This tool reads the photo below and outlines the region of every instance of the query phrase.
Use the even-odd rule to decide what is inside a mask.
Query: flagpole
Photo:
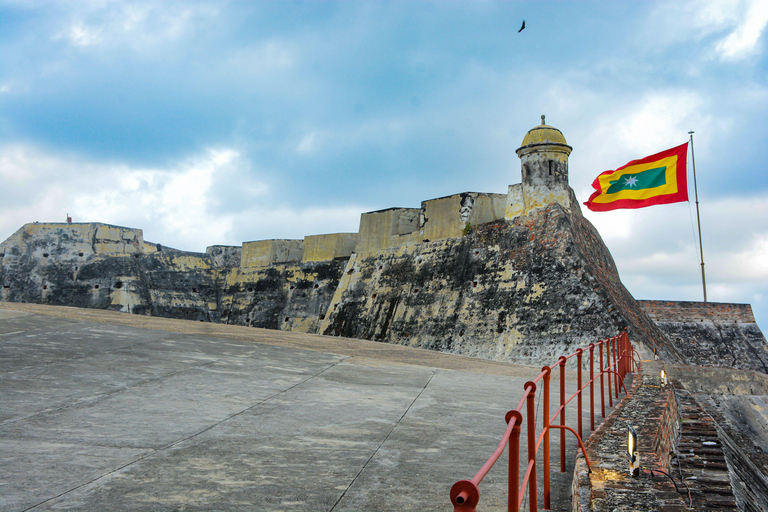
[[[700,250],[701,271],[704,303],[707,303],[707,298],[705,274],[705,266],[703,258],[703,247],[701,233],[701,226],[699,208],[695,167],[695,162],[693,140],[694,131],[689,131],[691,147],[691,151],[693,171],[694,182],[695,200],[697,215],[698,230]]]

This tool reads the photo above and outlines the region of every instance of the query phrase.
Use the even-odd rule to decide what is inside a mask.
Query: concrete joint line
[[[383,445],[395,430],[430,383],[432,379],[439,370],[435,368],[432,372],[423,387],[409,405],[404,412],[384,438],[379,444],[368,459],[355,476],[347,487],[342,493],[328,512],[333,512],[337,506],[355,482],[375,456]]]
[[[123,392],[151,383],[163,380],[167,378],[176,376],[191,371],[209,366],[219,361],[210,361],[210,362],[195,366],[176,371],[157,377],[149,379],[129,385],[119,389],[104,393],[96,397],[91,397],[66,404],[59,407],[44,410],[25,417],[15,418],[0,422],[0,426],[8,425],[20,421],[28,420],[46,414],[59,411],[87,403],[95,404],[103,400]]]
[[[27,366],[22,368],[5,372],[2,372],[2,375],[9,375],[14,373],[42,367],[49,366],[64,362],[70,362],[80,360],[99,354],[99,350],[93,350],[82,355],[58,359],[45,363]],[[121,350],[130,349],[138,346],[150,344],[152,342],[138,342],[116,348],[115,350]],[[29,331],[20,331],[24,333]]]
[[[151,456],[169,449],[179,444],[194,438],[250,410],[319,376],[350,357],[346,356],[303,380],[258,402],[215,423],[206,427],[201,430],[186,437],[172,442],[155,450],[153,450],[140,457],[117,468],[109,471],[89,481],[76,486],[55,496],[49,498],[23,510],[22,512],[26,512],[87,486],[137,463]],[[196,368],[207,366],[217,361],[212,361]],[[190,370],[195,368],[190,368],[176,373]]]

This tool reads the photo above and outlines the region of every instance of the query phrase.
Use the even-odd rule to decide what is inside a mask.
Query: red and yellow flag
[[[688,201],[686,167],[688,142],[682,145],[638,160],[634,160],[617,169],[603,172],[594,181],[592,186],[596,190],[584,204],[592,211],[608,211],[616,209],[633,209],[654,205]]]

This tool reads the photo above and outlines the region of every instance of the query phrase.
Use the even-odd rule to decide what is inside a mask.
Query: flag
[[[682,145],[638,160],[634,160],[620,168],[603,172],[594,181],[592,185],[595,190],[585,204],[591,211],[608,211],[616,209],[631,209],[663,204],[688,201],[686,167],[688,142]]]

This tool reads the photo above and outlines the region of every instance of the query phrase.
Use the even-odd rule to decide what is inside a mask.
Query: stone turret
[[[541,115],[541,125],[529,130],[516,152],[521,160],[522,183],[509,186],[508,204],[505,216],[508,220],[526,214],[537,208],[541,208],[555,202],[559,203],[568,211],[571,207],[571,196],[568,179],[568,157],[572,150],[560,130],[545,124],[545,116]]]

